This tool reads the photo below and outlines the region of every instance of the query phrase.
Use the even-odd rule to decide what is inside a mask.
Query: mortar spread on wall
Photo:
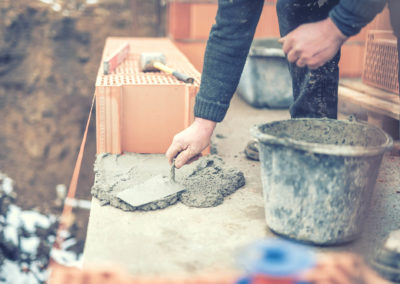
[[[138,207],[134,207],[119,199],[116,195],[120,192],[142,183],[154,176],[159,174],[168,175],[169,169],[165,156],[152,154],[145,154],[127,153],[122,155],[103,154],[97,155],[96,161],[94,166],[95,176],[95,180],[92,190],[92,195],[100,200],[102,205],[109,205],[127,211],[131,211],[140,210],[144,211],[162,209],[181,201],[185,205],[193,207],[213,207],[221,204],[226,196],[230,195],[245,184],[245,179],[243,173],[226,165],[222,159],[215,155],[206,156],[191,164],[184,167],[176,172],[176,181],[185,186],[185,191],[168,196],[164,199],[152,202]]]

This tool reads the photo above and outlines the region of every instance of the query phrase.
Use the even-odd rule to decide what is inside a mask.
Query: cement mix
[[[185,186],[186,190],[180,196],[180,201],[184,204],[191,207],[213,207],[219,205],[223,202],[225,196],[229,195],[236,191],[239,188],[245,185],[245,179],[243,173],[233,168],[226,168],[222,159],[215,155],[211,155],[202,159],[197,165],[195,169],[189,174],[184,174],[182,178],[178,181]]]
[[[145,211],[163,209],[180,201],[184,204],[191,207],[213,207],[219,205],[223,202],[224,197],[233,193],[245,184],[245,179],[243,173],[235,169],[226,166],[222,159],[215,155],[206,156],[191,164],[177,171],[176,178],[177,182],[185,186],[186,190],[181,193],[173,194],[161,200],[156,201],[137,207],[132,206],[119,199],[116,195],[120,192],[141,183],[158,174],[168,175],[169,167],[164,157],[160,155],[151,155],[131,153],[121,155],[101,154],[97,156],[94,167],[95,175],[95,181],[91,191],[93,196],[99,199],[102,205],[109,205],[127,211],[133,211],[138,210]]]

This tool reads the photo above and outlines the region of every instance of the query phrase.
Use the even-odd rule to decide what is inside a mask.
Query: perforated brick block
[[[399,93],[398,70],[398,61],[397,40],[391,31],[385,31],[371,30],[368,34],[362,79],[363,83],[389,91],[397,94]]]
[[[103,60],[125,43],[129,43],[130,51],[126,59],[109,75],[104,75],[102,63],[99,69],[96,84],[96,115],[97,153],[106,153],[119,154],[125,152],[148,153],[165,153],[172,140],[174,135],[190,125],[194,119],[193,108],[196,94],[199,88],[200,74],[180,51],[168,39],[162,38],[108,38],[103,53]],[[194,78],[195,82],[191,84],[184,83],[178,80],[173,76],[162,72],[141,72],[140,67],[140,55],[144,52],[163,52],[167,59],[167,65]]]

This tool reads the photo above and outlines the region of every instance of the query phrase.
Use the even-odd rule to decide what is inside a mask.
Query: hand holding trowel
[[[149,179],[143,183],[132,187],[118,193],[117,197],[132,206],[136,207],[160,200],[170,195],[175,194],[184,190],[185,188],[181,185],[175,182],[175,162],[173,162],[171,167],[170,176],[168,177],[162,175],[158,175]]]

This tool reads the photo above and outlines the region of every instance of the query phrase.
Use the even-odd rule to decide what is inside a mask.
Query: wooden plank
[[[400,98],[399,94],[388,92],[384,90],[372,87],[362,83],[360,79],[344,79],[340,80],[340,85],[359,92],[387,101],[399,104],[400,102]]]
[[[348,88],[340,85],[338,94],[340,98],[344,100],[355,104],[365,108],[370,111],[374,112],[391,117],[395,119],[400,120],[400,101],[394,102],[389,102],[373,96]]]

